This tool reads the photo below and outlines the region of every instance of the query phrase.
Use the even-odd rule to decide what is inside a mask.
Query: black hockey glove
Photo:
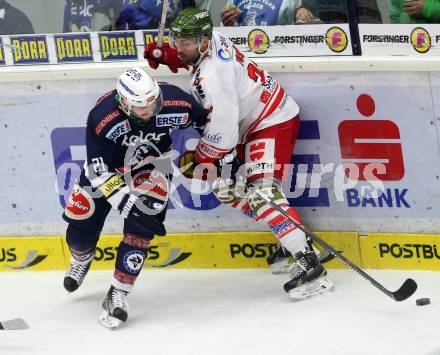
[[[228,153],[218,160],[213,163],[217,168],[217,173],[218,177],[222,178],[228,185],[234,185],[237,180],[237,174],[240,167],[241,163],[237,155],[237,150],[234,148],[228,152]]]
[[[125,195],[118,207],[121,216],[131,221],[142,228],[148,227],[153,233],[161,236],[165,235],[165,230],[163,224],[155,216],[164,210],[167,202],[148,195],[137,195],[131,192]]]

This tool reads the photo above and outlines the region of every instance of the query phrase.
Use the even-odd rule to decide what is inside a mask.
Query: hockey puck
[[[430,304],[430,298],[421,298],[416,300],[416,305],[421,306]]]

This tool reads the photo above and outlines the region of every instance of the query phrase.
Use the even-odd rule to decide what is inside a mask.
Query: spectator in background
[[[302,0],[300,6],[296,9],[295,16],[295,23],[298,24],[304,23],[308,24],[313,23],[348,23],[348,12],[345,0]],[[382,20],[378,6],[377,0],[357,0],[358,18],[360,23],[382,23]]]
[[[357,0],[356,2],[357,6],[358,16],[359,23],[383,23],[382,17],[378,5],[377,0]]]
[[[226,7],[222,11],[220,15],[222,24],[225,26],[259,26],[282,25],[288,25],[293,23],[294,17],[294,10],[299,4],[301,0],[228,0]]]
[[[26,34],[30,34],[35,33],[34,29],[31,22],[25,14],[20,10],[14,7],[9,3],[5,0],[0,0],[0,35]]]
[[[116,19],[121,9],[121,0],[66,0],[64,15],[64,19],[63,32],[79,32],[102,31],[107,31],[114,30]]]
[[[409,24],[416,23],[414,24],[425,23],[440,23],[440,0],[391,0],[391,2],[389,14],[391,23]]]
[[[163,0],[123,0],[122,9],[116,21],[116,28],[120,30],[131,29],[129,30],[144,29],[157,29],[160,22],[163,4]],[[197,1],[191,0],[169,0],[169,7],[166,24],[168,26],[177,16],[182,9],[190,6],[194,7],[195,6],[209,10],[211,0],[201,0]]]

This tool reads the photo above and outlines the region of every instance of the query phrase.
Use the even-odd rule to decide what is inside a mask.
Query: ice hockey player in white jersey
[[[270,75],[251,61],[227,38],[212,29],[212,22],[208,11],[195,8],[184,9],[171,25],[170,45],[157,49],[155,42],[147,46],[143,55],[153,68],[171,62],[175,69],[176,61],[181,68],[190,65],[192,69],[191,91],[194,96],[210,114],[204,132],[194,152],[188,151],[180,159],[180,168],[185,176],[200,178],[206,164],[212,164],[216,167],[219,178],[213,183],[213,189],[220,201],[242,211],[256,220],[265,222],[279,241],[296,259],[291,278],[283,287],[291,298],[299,300],[331,290],[335,287],[327,276],[327,272],[306,240],[306,235],[291,222],[264,201],[255,191],[261,191],[300,222],[300,217],[294,208],[290,206],[281,188],[284,172],[290,162],[300,123],[298,105]],[[241,179],[245,181],[244,189],[239,187]]]

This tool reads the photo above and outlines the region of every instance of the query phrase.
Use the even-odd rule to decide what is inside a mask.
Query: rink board
[[[304,223],[315,230],[428,234],[440,232],[440,181],[438,170],[440,163],[439,137],[440,87],[440,72],[394,72],[288,73],[275,71],[273,75],[301,107],[301,123],[291,166],[286,170],[284,191],[290,203],[296,208]],[[85,123],[88,112],[103,93],[114,88],[114,78],[94,78],[67,80],[37,80],[4,82],[0,78],[0,109],[3,158],[0,162],[0,180],[5,186],[0,204],[0,236],[21,235],[60,235],[64,233],[66,225],[61,215],[72,188],[85,162]],[[265,231],[264,226],[220,203],[213,193],[208,183],[192,181],[181,175],[177,167],[178,157],[186,151],[194,149],[200,137],[195,130],[173,130],[173,152],[176,156],[172,163],[174,171],[166,222],[167,231],[172,233],[226,232],[239,231]],[[107,218],[103,234],[120,234],[121,218],[114,209]],[[159,75],[156,79],[188,89],[189,78],[182,75]],[[28,117],[30,112],[36,125],[25,125],[18,117]]]
[[[372,233],[367,236],[363,236],[359,239],[362,252],[363,262],[371,268],[390,269],[423,270],[440,270],[440,252],[439,235],[421,235],[416,238],[410,234],[380,234]]]
[[[200,269],[267,268],[266,258],[276,248],[276,242],[272,234],[267,232],[234,232],[230,233],[206,233],[170,234],[164,237],[157,237],[151,242],[144,268],[158,269],[163,268]],[[365,268],[384,269],[440,270],[440,254],[439,235],[395,234],[371,234],[367,236],[352,232],[316,232],[320,237],[358,266]],[[30,270],[35,271],[64,270],[69,265],[70,253],[63,236],[49,236],[45,237],[0,237],[0,271]],[[118,245],[123,237],[115,235],[102,235],[99,241],[92,269],[99,270],[110,270],[114,268]],[[329,268],[346,268],[337,260],[333,260],[325,265]]]

